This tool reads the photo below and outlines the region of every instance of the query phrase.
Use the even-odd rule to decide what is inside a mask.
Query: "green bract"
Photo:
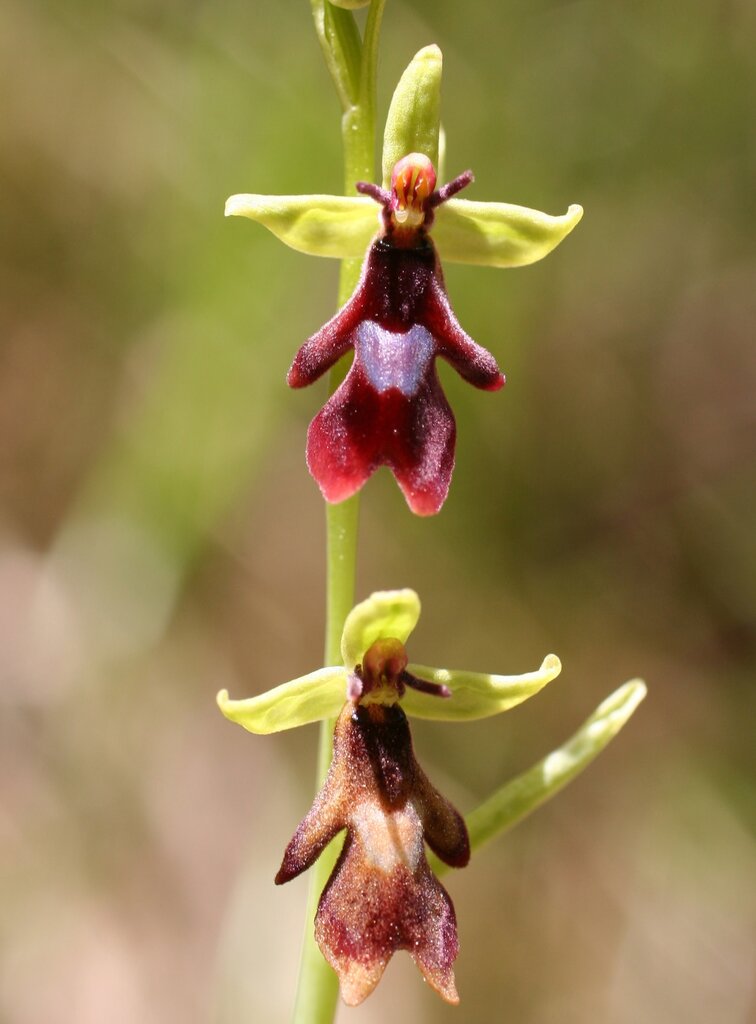
[[[453,198],[437,209],[432,232],[442,260],[503,268],[528,265],[544,257],[571,232],[584,213],[579,205],[571,205],[565,214],[554,216],[520,206],[501,203],[471,201]],[[274,196],[239,193],[228,198],[225,209],[226,216],[243,216],[261,223],[288,246],[306,254],[342,259],[361,259],[380,226],[379,210],[370,198],[323,195]],[[439,47],[432,45],[419,50],[403,74],[391,102],[384,135],[382,170],[384,187],[388,186],[394,165],[410,152],[425,154],[438,170],[440,128],[439,124],[442,57]]]
[[[509,829],[557,793],[591,763],[624,726],[646,695],[647,690],[644,682],[637,679],[624,684],[606,698],[568,741],[529,769],[503,785],[466,817],[472,850],[477,850],[488,841]],[[446,866],[434,858],[433,870],[439,875],[446,870]]]

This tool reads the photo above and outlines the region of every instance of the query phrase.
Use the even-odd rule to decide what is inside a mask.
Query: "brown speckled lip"
[[[452,901],[427,864],[424,842],[447,864],[462,868],[469,860],[469,839],[463,818],[433,786],[415,759],[407,718],[398,704],[345,704],[335,729],[333,760],[325,783],[286,849],[275,883],[283,884],[312,865],[329,841],[342,829],[348,830],[343,849],[320,899],[315,922],[315,936],[323,955],[339,975],[342,997],[348,1005],[358,1005],[373,991],[394,951],[407,949],[428,982],[449,1003],[459,1002],[452,967],[458,951],[456,920]]]

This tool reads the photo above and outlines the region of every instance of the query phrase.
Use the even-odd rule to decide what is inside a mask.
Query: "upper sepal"
[[[407,589],[375,592],[354,607],[346,618],[341,641],[342,656],[346,670],[351,673],[361,661],[364,655],[379,638],[394,638],[404,644],[416,626],[420,613],[420,599],[413,590]]]
[[[255,734],[268,734],[312,723],[335,716],[343,705],[345,697],[346,675],[342,668],[326,667],[278,686],[252,698],[237,700],[230,699],[227,689],[221,690],[217,695],[217,702],[220,709],[227,718]]]
[[[408,690],[403,698],[402,704],[407,715],[427,719],[450,721],[473,720],[491,716],[508,710],[538,692],[561,672],[561,662],[555,654],[548,654],[538,670],[520,675],[508,676],[443,669],[411,664],[407,668],[416,677],[448,687],[452,695],[443,701],[414,690]]]
[[[432,44],[421,49],[413,58],[403,73],[392,97],[384,132],[382,163],[383,188],[388,188],[391,182],[392,172],[397,162],[410,153],[421,153],[429,159],[435,168],[439,165],[440,98],[442,71],[442,54],[438,45]]]

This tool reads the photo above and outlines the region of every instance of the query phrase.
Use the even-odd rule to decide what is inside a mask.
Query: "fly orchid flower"
[[[452,901],[427,864],[424,843],[446,866],[463,867],[473,851],[547,800],[584,769],[623,727],[647,692],[642,680],[632,680],[611,694],[565,744],[496,792],[464,819],[433,786],[415,759],[406,716],[448,721],[471,721],[509,710],[538,692],[561,672],[560,660],[548,654],[537,671],[511,677],[409,664],[404,647],[420,616],[420,601],[414,590],[377,592],[353,608],[346,619],[341,642],[342,665],[326,667],[248,699],[232,700],[225,689],[216,698],[223,715],[255,734],[268,734],[337,716],[332,763],[321,790],[288,845],[275,881],[283,884],[311,866],[338,832],[347,831],[341,854],[321,896],[315,920],[315,936],[323,955],[339,976],[343,1000],[354,1006],[374,989],[394,951],[407,949],[430,985],[448,1002],[458,1001],[452,965],[459,949]]]
[[[458,950],[456,919],[451,899],[428,867],[424,843],[448,866],[466,866],[471,849],[464,819],[433,786],[415,759],[405,711],[419,717],[458,720],[486,717],[519,704],[557,676],[561,667],[556,656],[550,654],[536,672],[510,677],[451,671],[409,664],[404,646],[419,617],[420,601],[412,590],[376,593],[353,609],[346,621],[342,638],[343,666],[326,668],[247,700],[232,701],[225,690],[218,694],[219,707],[227,717],[255,733],[273,732],[338,714],[331,768],[321,790],[287,848],[275,882],[282,885],[311,866],[334,836],[345,829],[347,835],[338,861],[320,899],[314,932],[322,953],[339,976],[344,1002],[355,1006],[373,990],[395,950],[409,950],[429,984],[448,1002],[458,1002],[452,965]]]
[[[470,383],[483,390],[498,390],[505,382],[493,357],[463,332],[448,302],[439,259],[428,233],[436,209],[473,180],[469,171],[435,191],[436,173],[429,158],[415,152],[402,158],[393,168],[390,191],[359,181],[357,189],[382,205],[382,230],[369,249],[356,290],[344,307],[299,349],[288,375],[289,386],[300,387],[314,382],[348,350],[354,348],[354,361],[344,381],[313,420],[308,431],[307,464],[327,501],[337,502],[352,496],[381,464],[390,467],[413,513],[424,515],[438,513],[447,495],[454,463],[455,419],[438,380],[435,359],[441,355]]]
[[[437,46],[421,49],[404,73],[392,101],[384,138],[384,186],[357,181],[358,197],[234,195],[226,203],[226,215],[244,215],[263,224],[288,245],[303,252],[346,259],[365,258],[361,278],[351,298],[335,316],[302,345],[289,371],[287,383],[296,388],[311,384],[351,349],[355,357],[345,380],[309,425],[307,464],[327,501],[340,502],[358,491],[380,465],[390,467],[413,513],[428,515],[439,511],[448,493],[454,462],[456,423],[437,376],[435,362],[440,355],[470,383],[483,390],[498,390],[505,382],[494,358],[463,331],[450,307],[436,246],[447,260],[500,267],[523,266],[544,257],[572,230],[582,216],[582,208],[573,204],[564,215],[555,217],[518,206],[453,198],[474,179],[469,170],[436,191],[441,55]],[[380,205],[379,230],[376,237],[375,202]]]
[[[452,967],[458,951],[456,917],[450,897],[430,869],[424,852],[424,841],[449,866],[464,867],[471,853],[464,819],[432,785],[415,758],[407,719],[398,702],[401,683],[390,665],[396,653],[371,649],[375,669],[380,675],[376,689],[345,704],[336,723],[332,764],[322,789],[288,845],[275,881],[282,885],[311,866],[331,839],[346,828],[347,836],[338,861],[320,899],[315,921],[315,936],[322,953],[339,976],[343,1000],[349,1005],[359,1004],[375,987],[394,951],[408,950],[430,985],[449,1003],[459,1002]],[[400,646],[396,640],[378,641],[378,645]]]

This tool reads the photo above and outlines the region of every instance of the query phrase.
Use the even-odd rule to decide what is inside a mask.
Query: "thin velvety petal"
[[[440,275],[434,277],[426,299],[425,322],[436,340],[438,354],[448,361],[466,381],[479,388],[491,391],[499,390],[505,384],[505,379],[491,353],[473,341],[462,329],[451,307],[443,285],[443,280]]]
[[[375,592],[354,607],[347,616],[342,634],[341,649],[344,665],[351,672],[377,640],[384,638],[394,638],[404,645],[416,626],[420,613],[420,601],[418,595],[411,589]]]
[[[473,720],[491,716],[510,709],[541,690],[544,686],[558,676],[562,665],[557,656],[550,653],[537,671],[515,676],[506,676],[435,668],[412,664],[407,667],[413,675],[434,683],[447,686],[451,691],[451,697],[442,700],[411,689],[407,690],[403,698],[403,706],[406,713],[411,716],[442,721]]]
[[[455,421],[432,364],[428,365],[424,377],[410,396],[395,388],[380,392],[375,389],[356,359],[347,378],[312,422],[308,431],[307,464],[327,501],[339,502],[353,495],[379,466],[386,465],[392,470],[412,511],[419,515],[430,515],[439,511],[447,495],[454,463]]]
[[[507,204],[453,199],[440,207],[436,214],[433,229],[435,242],[444,260],[465,263],[498,267],[514,267],[530,264],[546,256],[567,236],[581,219],[584,210],[578,205],[572,205],[564,215],[553,216],[523,207]]]
[[[378,229],[380,214],[374,202],[368,198],[321,195],[275,196],[250,194],[237,194],[226,201],[225,216],[243,216],[256,221],[264,226],[291,248],[306,254],[343,259],[360,259]]]
[[[281,685],[252,698],[237,700],[230,699],[227,689],[221,690],[217,696],[218,706],[225,716],[254,734],[268,734],[310,723],[334,716],[343,705],[346,687],[346,674],[342,668],[327,667]]]

